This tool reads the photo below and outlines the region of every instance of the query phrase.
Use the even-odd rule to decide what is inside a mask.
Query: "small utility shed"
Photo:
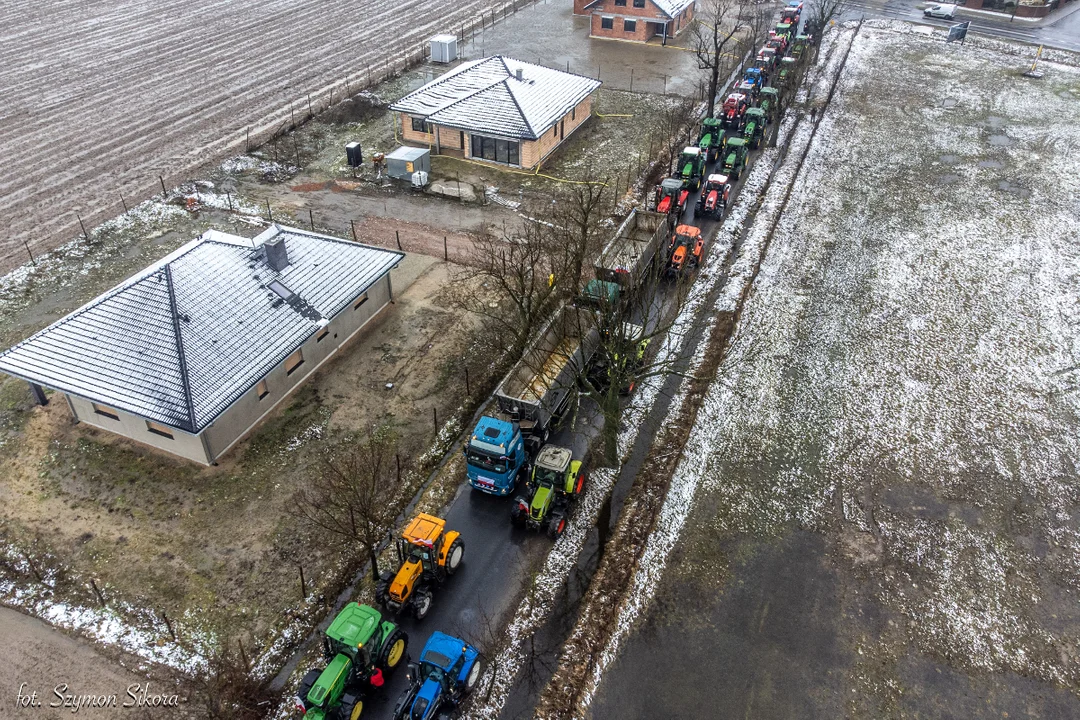
[[[404,254],[300,230],[275,225],[251,240],[211,230],[26,340],[0,354],[0,371],[64,394],[75,419],[197,462],[211,464],[228,450],[392,300],[390,273]]]
[[[404,142],[431,148],[436,153],[525,168],[534,168],[591,115],[592,95],[601,84],[598,80],[500,56],[494,56],[463,64],[394,103],[390,110],[401,114]]]

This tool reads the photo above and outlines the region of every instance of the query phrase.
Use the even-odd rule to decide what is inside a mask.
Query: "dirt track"
[[[203,164],[244,148],[248,129],[253,141],[308,115],[308,92],[315,112],[349,88],[352,92],[402,63],[407,52],[418,56],[427,38],[439,32],[461,32],[495,7],[500,18],[507,1],[451,0],[437,5],[423,0],[388,3],[360,0],[329,3],[306,0],[161,0],[153,4],[106,0],[90,4],[76,0],[12,0],[0,6],[0,85],[5,89],[0,114],[0,151],[5,170],[0,182],[0,272],[27,260],[24,241],[39,254],[79,235],[78,211],[87,227],[122,212],[120,192],[129,204],[160,191],[159,174],[171,186]]]

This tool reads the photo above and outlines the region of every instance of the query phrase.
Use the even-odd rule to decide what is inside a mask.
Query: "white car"
[[[954,20],[956,12],[957,5],[953,4],[930,4],[924,10],[924,16],[950,20]]]

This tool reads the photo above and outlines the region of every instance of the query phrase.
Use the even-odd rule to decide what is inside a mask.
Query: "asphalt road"
[[[939,27],[946,27],[963,22],[970,22],[969,32],[1008,40],[1012,40],[1076,51],[1080,51],[1080,12],[1071,7],[1059,11],[1037,24],[1023,19],[1012,20],[1004,14],[1001,18],[982,14],[958,12],[955,20],[951,21],[925,17],[919,3],[908,0],[846,0],[842,19],[858,18],[862,16],[914,21]]]

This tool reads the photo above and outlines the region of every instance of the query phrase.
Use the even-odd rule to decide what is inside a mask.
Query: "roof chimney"
[[[518,68],[515,72],[516,79],[519,81],[523,81],[524,80],[523,75],[523,70],[522,68]]]
[[[263,245],[264,254],[267,262],[273,270],[280,272],[289,265],[289,259],[283,235],[278,235],[266,241]]]

